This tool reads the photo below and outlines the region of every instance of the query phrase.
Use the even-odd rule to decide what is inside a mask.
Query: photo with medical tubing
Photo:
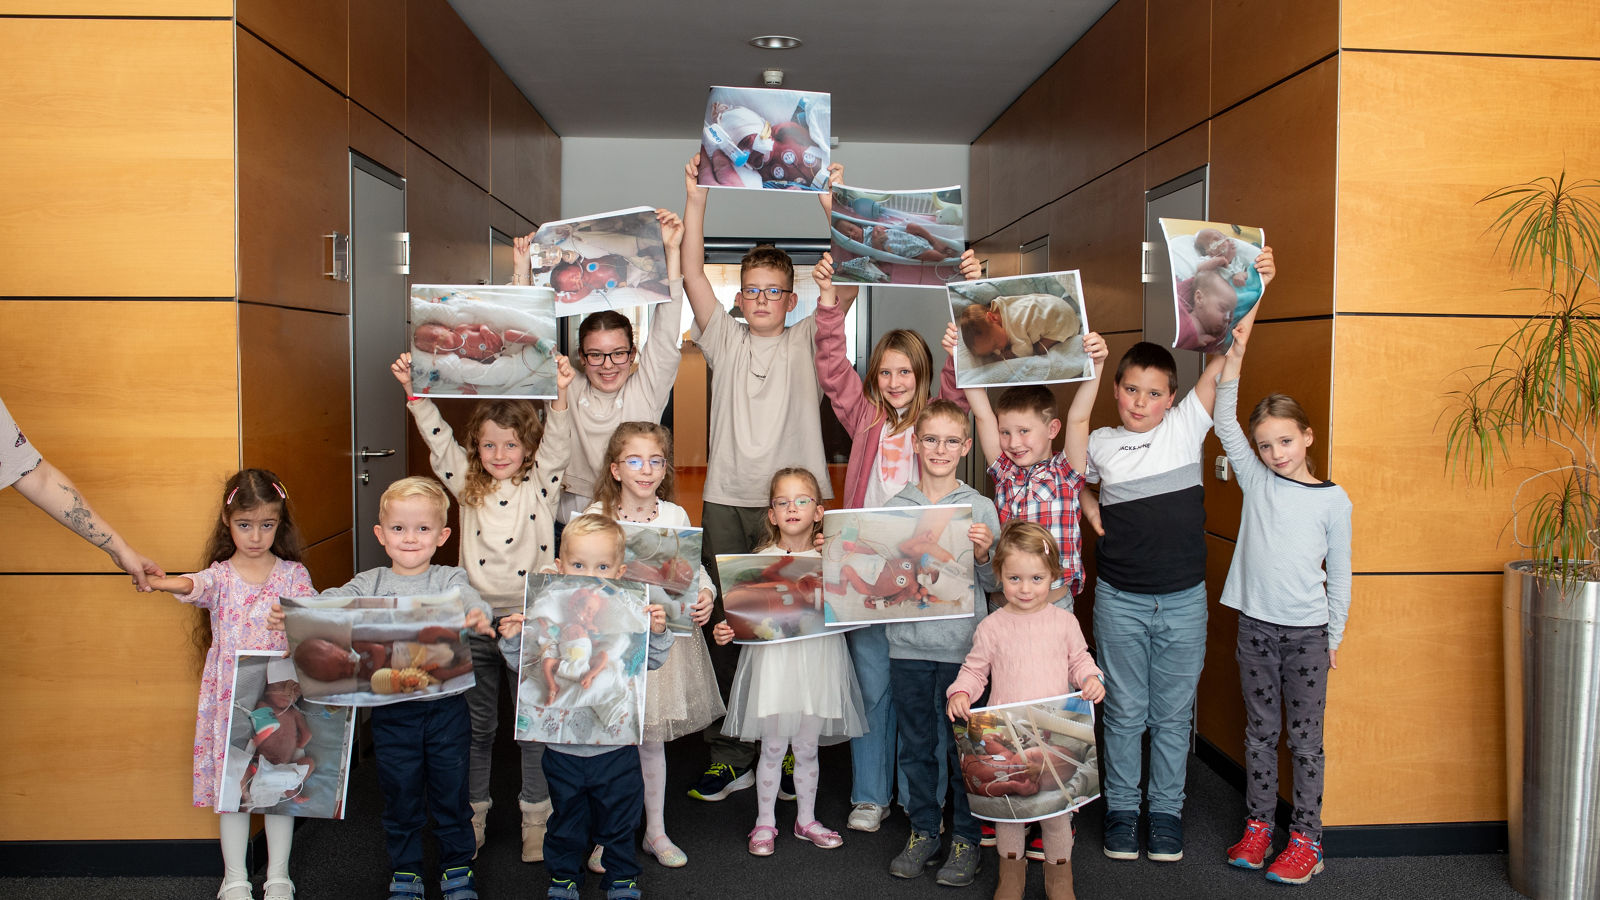
[[[556,322],[554,293],[548,288],[515,286],[445,285],[417,284],[410,288],[411,391],[417,396],[449,397],[553,399],[556,395]]]
[[[961,278],[960,257],[967,247],[961,186],[919,190],[889,191],[834,185],[830,218],[830,235],[835,284],[878,284],[937,288]]]
[[[973,521],[971,505],[924,506],[825,511],[823,522],[823,597],[829,627],[967,617],[975,614],[976,584],[973,549],[969,534]]]
[[[1083,337],[1090,332],[1078,270],[958,282],[946,285],[952,317],[959,330],[955,366],[957,385],[963,388],[1062,383],[1086,380],[1093,377],[1093,366],[1083,348]]]
[[[702,125],[698,183],[708,187],[819,192],[828,189],[831,139],[831,94],[789,90],[714,86],[710,90]]]
[[[1158,219],[1164,233],[1172,275],[1176,328],[1173,348],[1223,354],[1231,347],[1233,330],[1258,302],[1266,286],[1253,265],[1265,244],[1264,228],[1199,220]]]
[[[1076,693],[1039,700],[971,709],[964,727],[957,730],[957,748],[970,811],[974,817],[996,822],[1029,822],[1061,815],[1085,805],[1100,796],[1100,772],[1094,732],[1094,706]]]
[[[555,315],[559,318],[584,315],[605,310],[621,311],[670,301],[669,279],[662,231],[653,208],[638,207],[546,223],[535,232],[530,249],[533,286],[553,289]]]
[[[666,613],[668,629],[684,635],[695,628],[690,609],[697,600],[701,586],[702,529],[694,527],[671,527],[619,521],[626,537],[626,572],[630,580],[648,585],[650,604],[662,606]]]
[[[726,620],[734,632],[734,643],[745,644],[779,643],[837,633],[837,629],[827,629],[821,596],[822,578],[822,561],[819,557],[778,554],[730,554],[716,556]]]
[[[471,653],[464,638],[465,614],[458,590],[439,595],[390,597],[331,595],[281,599],[290,654],[306,701],[330,705],[377,706],[461,693],[474,685]]]
[[[275,652],[244,651],[237,656],[223,773],[217,796],[218,812],[267,813],[312,818],[343,819],[355,724],[354,708],[303,703],[292,662]]]
[[[610,745],[636,745],[642,741],[650,621],[645,584],[585,576],[532,573],[527,577],[516,706],[515,738],[550,743]]]

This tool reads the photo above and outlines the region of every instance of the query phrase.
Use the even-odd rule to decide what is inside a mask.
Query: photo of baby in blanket
[[[410,306],[412,386],[417,395],[447,396],[553,398],[556,394],[556,333],[554,293],[548,288],[432,285],[412,285]]]
[[[888,284],[937,287],[960,278],[959,259],[965,248],[964,212],[960,187],[910,191],[880,191],[836,185],[832,188],[831,251],[835,264],[834,283]]]
[[[781,190],[820,191],[827,188],[831,138],[831,96],[827,94],[784,90],[712,86],[702,125],[702,147],[698,183],[710,187]]]
[[[275,654],[240,653],[235,672],[232,709],[218,811],[261,812],[316,818],[342,818],[354,722],[351,707],[303,704],[292,661]]]
[[[963,388],[1080,381],[1093,376],[1093,367],[1083,349],[1082,338],[1089,332],[1077,270],[1067,272],[951,283],[947,287],[953,319],[962,333],[956,356],[957,384]]]
[[[669,301],[670,297],[664,240],[655,210],[646,206],[547,223],[530,236],[531,284],[555,291],[555,314],[561,318],[605,310],[620,310]]]
[[[1225,354],[1232,341],[1232,330],[1259,301],[1264,285],[1254,265],[1265,242],[1262,228],[1188,220],[1159,219],[1166,239],[1173,278],[1175,315],[1177,327],[1173,348]]]
[[[1060,815],[1094,800],[1100,793],[1099,767],[1093,727],[1093,705],[1074,695],[1024,703],[972,709],[964,730],[959,730],[957,744],[962,776],[972,816],[988,820],[1027,822]]]

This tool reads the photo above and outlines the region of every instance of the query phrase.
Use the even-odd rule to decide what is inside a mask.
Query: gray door
[[[387,559],[374,535],[380,494],[389,484],[407,474],[406,443],[407,414],[402,391],[388,367],[408,345],[408,303],[404,179],[368,160],[352,154],[351,185],[351,217],[353,438],[356,571],[382,566]]]
[[[1173,305],[1172,276],[1164,238],[1158,220],[1162,218],[1201,220],[1206,218],[1206,171],[1203,167],[1148,191],[1145,228],[1146,254],[1143,300],[1144,339],[1170,349],[1175,339],[1177,326]],[[1177,366],[1180,397],[1195,384],[1204,366],[1204,355],[1198,351],[1172,350]]]

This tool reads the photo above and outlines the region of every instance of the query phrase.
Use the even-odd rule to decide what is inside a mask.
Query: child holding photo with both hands
[[[1323,870],[1320,812],[1324,765],[1322,735],[1328,681],[1348,616],[1351,582],[1351,502],[1342,488],[1315,475],[1308,454],[1314,434],[1300,404],[1284,394],[1271,394],[1259,402],[1250,415],[1248,438],[1236,419],[1240,371],[1255,310],[1235,329],[1217,389],[1215,427],[1244,495],[1238,543],[1221,598],[1222,604],[1240,611],[1236,652],[1246,713],[1246,824],[1244,837],[1227,851],[1231,865],[1260,870],[1272,845],[1274,813],[1277,801],[1280,705],[1289,713],[1288,745],[1294,762],[1292,827],[1289,842],[1266,872],[1268,881],[1302,884]]]
[[[210,567],[193,575],[149,577],[151,588],[168,592],[210,614],[196,629],[208,642],[194,742],[194,806],[215,807],[223,776],[237,651],[246,650],[287,650],[285,635],[270,628],[269,617],[278,598],[312,596],[315,592],[301,558],[301,540],[290,513],[288,494],[275,474],[261,469],[245,469],[232,476],[223,487],[223,505],[205,551]],[[254,895],[245,859],[250,833],[250,813],[219,811],[220,840],[225,869],[219,900],[247,900]],[[269,860],[263,897],[273,900],[292,900],[295,887],[288,874],[294,820],[287,815],[268,814],[264,818]]]

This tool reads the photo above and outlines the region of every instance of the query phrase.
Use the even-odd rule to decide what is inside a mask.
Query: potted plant
[[[1508,250],[1513,272],[1539,279],[1535,286],[1516,289],[1539,294],[1540,309],[1518,322],[1485,365],[1471,370],[1471,385],[1451,395],[1455,410],[1446,436],[1449,466],[1486,485],[1498,474],[1517,474],[1507,526],[1514,544],[1527,558],[1506,564],[1503,613],[1507,731],[1507,778],[1511,884],[1535,899],[1600,896],[1600,804],[1600,755],[1593,740],[1600,727],[1600,467],[1600,294],[1594,268],[1600,264],[1600,181],[1569,181],[1564,173],[1493,191],[1479,202],[1501,205],[1490,230]]]

